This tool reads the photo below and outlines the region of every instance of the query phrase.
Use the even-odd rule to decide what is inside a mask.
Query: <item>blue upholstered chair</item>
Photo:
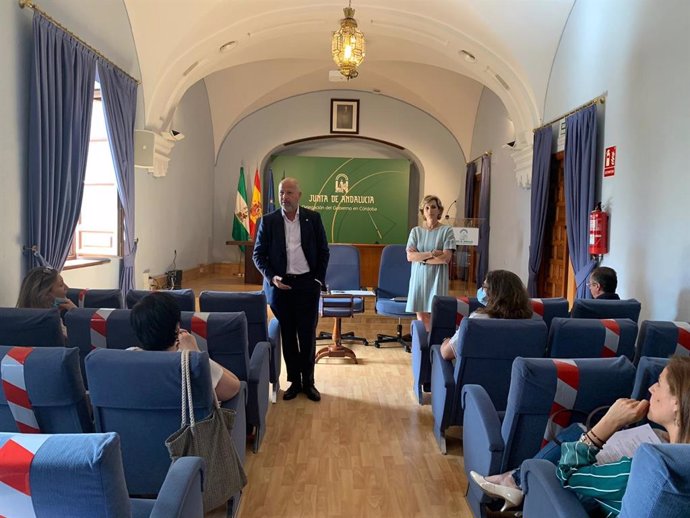
[[[435,296],[432,302],[430,329],[428,334],[422,321],[416,320],[411,322],[413,389],[421,406],[423,402],[423,391],[430,392],[431,374],[430,351],[431,345],[441,344],[444,338],[452,336],[462,320],[481,306],[476,297],[461,297]]]
[[[70,288],[67,291],[67,297],[77,306],[81,308],[105,308],[120,309],[124,308],[122,297],[122,291],[119,289],[92,289]]]
[[[181,404],[180,355],[171,353],[98,349],[88,355],[85,363],[97,432],[117,432],[121,440],[125,477],[130,494],[143,495],[155,495],[160,491],[171,462],[165,443],[166,438],[179,429],[181,424]],[[190,372],[196,420],[209,416],[214,404],[214,397],[207,352],[190,353]],[[244,413],[238,411],[233,430],[233,441],[243,462],[246,442]],[[244,404],[237,405],[237,400],[243,401],[246,396],[246,387],[243,382],[243,390],[233,400],[223,403],[223,408],[244,409]],[[239,494],[233,498],[233,508],[238,504]],[[242,442],[237,442],[238,430]]]
[[[272,402],[276,403],[279,386],[279,381],[281,370],[281,360],[282,350],[281,345],[280,326],[278,321],[275,317],[268,321],[266,296],[261,292],[240,292],[202,291],[199,300],[200,310],[206,312],[244,312],[246,316],[248,329],[249,350],[253,352],[254,347],[261,342],[268,342],[270,346],[269,378],[272,385],[271,398]]]
[[[0,344],[5,345],[45,347],[63,346],[65,342],[59,310],[57,308],[47,309],[0,308]]]
[[[548,356],[555,358],[589,358],[625,356],[633,362],[638,328],[636,323],[629,319],[577,319],[557,317],[553,319],[549,333],[548,348]]]
[[[411,263],[407,260],[406,245],[386,245],[381,254],[375,309],[377,314],[397,319],[396,335],[377,334],[375,345],[378,349],[382,343],[394,342],[402,345],[406,351],[411,352],[410,342],[412,338],[403,336],[401,319],[411,319],[416,318],[415,313],[409,313],[405,310],[411,273]]]
[[[465,318],[460,325],[457,347],[458,355],[454,361],[449,361],[442,358],[439,344],[433,344],[431,351],[431,389],[432,411],[434,419],[434,433],[442,453],[446,453],[445,430],[450,426],[463,424],[463,409],[460,403],[460,398],[463,387],[468,384],[477,384],[484,387],[494,407],[499,411],[505,409],[510,383],[513,360],[518,357],[542,357],[546,346],[547,332],[545,323],[540,320],[478,319]]]
[[[90,415],[90,409],[80,370],[78,350],[73,348],[55,347],[26,347],[0,346],[0,377],[2,384],[0,391],[0,431],[5,432],[40,433],[84,433],[93,431],[94,427]]]
[[[254,447],[256,452],[265,431],[265,419],[268,403],[269,347],[267,343],[257,344],[250,357],[248,349],[246,316],[242,313],[198,313],[182,311],[181,327],[192,333],[202,351],[208,351],[210,357],[233,372],[242,381],[247,382],[246,421],[249,426],[257,428]],[[85,358],[93,349],[101,348],[114,349],[125,349],[135,346],[140,346],[130,322],[130,310],[88,309],[77,309],[70,311],[66,320],[70,344],[79,348],[81,356]]]
[[[504,413],[494,405],[485,388],[478,385],[466,385],[462,394],[462,403],[465,413],[465,422],[463,433],[464,468],[468,476],[470,470],[483,474],[499,474],[519,467],[523,460],[532,458],[547,441],[555,437],[559,430],[574,422],[585,422],[591,411],[612,404],[617,398],[630,396],[636,369],[626,357],[608,358],[564,360],[558,359],[519,358],[513,363],[508,398]],[[489,500],[476,484],[470,483],[467,499],[475,517],[484,516],[484,506]]]
[[[328,291],[351,290],[358,290],[362,289],[360,281],[360,256],[359,251],[354,245],[329,244],[330,256],[325,279]],[[322,295],[321,305],[325,310],[321,316],[339,318],[336,311],[330,311],[329,308],[337,308],[341,301]],[[360,314],[365,311],[364,297],[352,297],[352,314]],[[361,342],[368,346],[368,340],[364,337],[355,336],[353,331],[341,333],[341,339]],[[321,331],[316,339],[333,339],[333,334]]]
[[[176,301],[181,311],[195,311],[196,307],[196,300],[194,291],[191,289],[180,289],[178,290],[165,290],[165,292],[173,297]],[[127,292],[126,299],[126,307],[131,310],[135,304],[144,297],[153,292],[146,290],[136,290],[132,289]]]
[[[125,349],[141,345],[130,323],[130,310],[101,308],[76,308],[67,312],[65,316],[65,323],[68,335],[68,346],[79,348],[80,364],[85,383],[88,385],[84,363],[86,356],[93,350],[98,348]]]
[[[105,517],[130,518],[203,518],[202,494],[203,460],[197,457],[181,458],[167,469],[157,499],[130,499],[125,479],[119,437],[114,433],[49,435],[0,433],[0,473],[18,470],[22,486],[4,484],[0,504],[0,515],[10,517],[46,516],[78,518]],[[28,463],[16,462],[13,452],[19,451],[26,451],[32,460]]]
[[[636,368],[636,373],[634,385],[632,393],[630,397],[637,400],[648,399],[650,398],[649,388],[657,382],[661,373],[668,363],[669,359],[663,358],[641,357]]]
[[[552,320],[557,317],[568,317],[569,315],[568,300],[559,296],[558,298],[531,298],[530,302],[533,310],[533,314],[544,320],[548,328],[550,328]]]
[[[620,518],[687,518],[690,507],[690,444],[642,444],[634,455],[631,472],[622,502]],[[555,474],[556,467],[550,462],[543,460],[526,460],[522,466],[522,486],[525,494],[523,511],[524,515],[533,518],[589,518],[588,514],[573,492],[562,487]]]
[[[690,509],[690,444],[642,444],[634,455],[629,482],[622,503],[620,518],[678,518],[687,517]]]
[[[571,313],[572,318],[620,319],[628,318],[637,323],[641,309],[641,303],[635,299],[617,300],[585,299],[575,299]]]
[[[563,488],[561,483],[556,476],[556,465],[544,459],[527,459],[521,465],[521,485],[525,496],[523,503],[523,515],[532,518],[591,518],[574,492]]]
[[[684,322],[660,321],[643,321],[640,328],[639,337],[637,346],[636,361],[642,356],[667,358],[675,354],[686,356],[690,355],[690,323]]]

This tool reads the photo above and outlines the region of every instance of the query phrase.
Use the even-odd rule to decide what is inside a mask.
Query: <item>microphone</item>
[[[444,219],[449,220],[449,214],[450,208],[452,208],[457,202],[457,200],[454,200],[448,208],[447,212]]]

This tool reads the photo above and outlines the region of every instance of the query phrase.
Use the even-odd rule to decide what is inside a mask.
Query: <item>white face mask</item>
[[[480,304],[484,306],[486,306],[488,302],[488,297],[484,288],[480,287],[477,291],[477,298]]]

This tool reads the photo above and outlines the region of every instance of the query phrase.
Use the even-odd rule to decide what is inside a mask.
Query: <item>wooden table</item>
[[[363,287],[374,287],[378,286],[378,279],[381,254],[385,244],[351,244],[360,250],[360,281]]]

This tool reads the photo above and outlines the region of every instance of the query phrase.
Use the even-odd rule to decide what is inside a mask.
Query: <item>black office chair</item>
[[[411,352],[411,336],[402,334],[402,319],[412,319],[416,317],[415,313],[406,312],[407,295],[411,271],[411,265],[407,258],[405,245],[389,245],[383,248],[380,264],[378,286],[376,290],[376,313],[398,319],[396,335],[377,334],[375,345],[378,349],[382,343],[398,343],[403,346],[406,352]]]
[[[329,244],[330,257],[325,279],[328,290],[360,290],[360,261],[359,250],[351,245]],[[352,314],[360,314],[365,312],[364,297],[352,297]],[[340,340],[359,341],[368,346],[368,338],[356,336],[353,331],[340,334]],[[329,300],[328,296],[321,306],[326,308],[326,314],[321,316],[335,316],[330,308],[338,305],[336,300]],[[318,340],[333,339],[333,333],[323,331],[317,336]]]

